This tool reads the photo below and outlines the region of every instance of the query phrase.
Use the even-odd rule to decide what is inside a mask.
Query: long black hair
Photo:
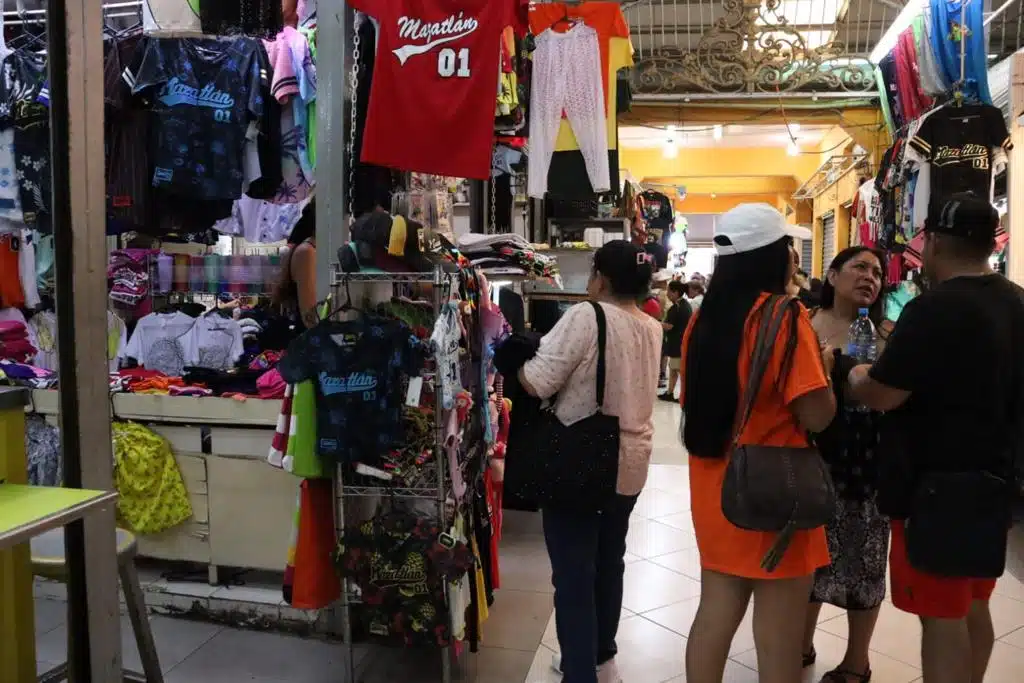
[[[886,262],[884,253],[879,250],[861,245],[849,247],[841,251],[836,255],[826,271],[826,276],[822,282],[819,305],[822,310],[831,310],[835,303],[835,289],[827,277],[828,272],[833,271],[839,272],[852,259],[866,252],[872,254],[878,259],[882,272],[882,276],[878,295],[873,303],[869,308],[869,317],[875,326],[877,331],[884,318],[884,292],[886,285]]]
[[[746,321],[757,300],[763,293],[784,294],[788,283],[791,238],[786,237],[759,249],[732,255],[719,256],[704,299],[690,335],[685,361],[685,380],[683,442],[691,455],[711,458],[725,455],[731,438],[740,400],[737,365],[743,342]],[[788,358],[792,356],[792,349],[787,349]],[[790,336],[795,341],[795,329]],[[791,322],[795,328],[795,315]]]

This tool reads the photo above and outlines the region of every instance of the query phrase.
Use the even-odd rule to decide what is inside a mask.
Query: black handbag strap
[[[770,295],[761,307],[760,319],[752,353],[746,386],[740,401],[740,418],[737,420],[732,443],[736,445],[750,417],[778,335],[787,312],[795,300],[785,295]]]
[[[606,369],[605,363],[606,335],[607,327],[605,314],[601,305],[592,301],[590,303],[594,310],[598,332],[597,343],[598,349],[596,379],[596,395],[597,405],[600,410],[602,406],[604,398]]]

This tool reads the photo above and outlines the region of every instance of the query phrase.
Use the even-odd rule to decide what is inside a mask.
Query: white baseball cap
[[[803,240],[812,239],[812,232],[806,228],[787,223],[784,216],[772,205],[765,203],[746,203],[738,206],[722,214],[716,222],[714,240],[716,250],[719,255],[730,255],[748,252],[767,246],[787,236]]]

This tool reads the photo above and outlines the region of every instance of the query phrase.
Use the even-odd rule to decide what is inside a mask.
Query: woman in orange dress
[[[815,570],[830,563],[824,527],[796,533],[778,566],[771,573],[761,568],[762,559],[774,543],[777,534],[740,529],[725,519],[720,498],[740,402],[746,384],[761,306],[771,294],[783,294],[797,266],[792,237],[809,238],[768,204],[744,204],[721,215],[714,238],[718,259],[703,304],[690,323],[683,341],[683,441],[689,453],[691,506],[702,570],[700,603],[686,646],[687,683],[721,683],[732,640],[753,596],[753,623],[760,683],[794,683],[801,680],[803,621]],[[819,344],[806,310],[802,307],[784,321],[751,414],[738,439],[741,444],[807,447],[807,432],[822,431],[835,416],[835,404]]]

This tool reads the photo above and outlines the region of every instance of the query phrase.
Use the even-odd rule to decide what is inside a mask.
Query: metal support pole
[[[103,130],[103,62],[101,0],[49,0],[48,19],[53,228],[55,247],[57,334],[59,348],[61,444],[66,486],[113,490],[113,481],[106,344],[106,294],[105,177],[103,138],[95,133]],[[74,683],[106,683],[121,679],[120,629],[114,512],[110,509],[68,526],[66,533],[69,615],[69,679]]]
[[[347,206],[348,184],[346,151],[349,131],[346,100],[348,90],[347,71],[351,61],[348,53],[351,12],[343,0],[319,0],[317,11],[317,77],[318,81],[317,110],[317,220],[316,231],[317,253],[317,296],[324,299],[331,290],[331,265],[336,259],[337,248],[349,240]]]

